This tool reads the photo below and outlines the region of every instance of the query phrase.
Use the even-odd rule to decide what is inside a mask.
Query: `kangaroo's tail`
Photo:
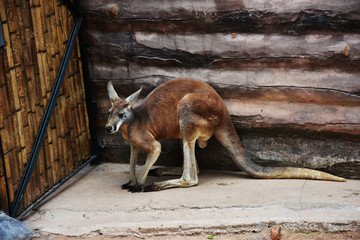
[[[234,127],[231,121],[230,116],[226,117],[225,118],[221,128],[215,133],[215,135],[219,141],[229,152],[232,158],[238,166],[244,171],[250,175],[256,178],[283,179],[288,179],[292,178],[301,179],[314,179],[319,180],[338,181],[342,182],[347,180],[345,178],[339,177],[320,171],[309,169],[304,168],[282,167],[263,167],[256,164],[249,159],[246,155],[242,147],[239,139],[237,135]]]

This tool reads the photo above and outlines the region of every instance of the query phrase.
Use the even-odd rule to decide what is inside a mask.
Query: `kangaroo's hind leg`
[[[152,169],[150,170],[148,175],[151,176],[159,176],[157,177],[166,176],[182,176],[183,171],[183,167],[157,167],[159,168]],[[199,168],[197,163],[197,174],[199,174]],[[183,146],[183,141],[182,140],[180,141],[182,148]],[[199,143],[200,139],[198,139],[197,142],[199,146]]]
[[[198,184],[198,169],[195,154],[195,145],[197,140],[199,140],[200,147],[205,147],[207,141],[212,135],[219,122],[219,116],[222,112],[221,108],[219,112],[219,102],[204,94],[192,93],[184,96],[178,105],[178,113],[181,136],[182,136],[184,158],[183,173],[180,179],[156,182],[144,190],[161,190],[176,187],[190,187]]]
[[[183,172],[183,168],[181,167],[157,167],[159,168],[151,169],[149,172],[148,176],[159,176],[157,177],[166,176],[181,176]],[[197,174],[201,173],[200,172],[198,165],[197,163]]]
[[[191,141],[184,140],[183,142],[184,160],[184,164],[183,173],[181,177],[182,178],[159,182],[155,182],[151,185],[144,188],[144,191],[156,191],[177,187],[190,187],[198,184],[197,165],[195,155],[195,147],[196,139],[195,139]]]
[[[152,169],[150,170],[148,175],[151,176],[160,176],[158,177],[165,176],[181,176],[183,171],[181,167],[160,167],[158,168]]]

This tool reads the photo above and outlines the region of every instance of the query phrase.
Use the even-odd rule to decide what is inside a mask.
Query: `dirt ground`
[[[73,240],[77,239],[90,240],[112,240],[116,239],[127,240],[137,240],[141,239],[150,240],[204,240],[212,239],[217,240],[266,240],[271,239],[271,230],[267,229],[261,232],[257,233],[226,234],[225,235],[217,234],[216,235],[202,234],[190,236],[187,235],[183,236],[179,235],[155,236],[143,236],[136,234],[131,235],[133,236],[100,236],[68,237],[56,235],[49,235],[33,238],[33,240]],[[360,240],[360,232],[343,232],[337,233],[315,232],[296,232],[288,230],[281,230],[280,240],[347,240]]]

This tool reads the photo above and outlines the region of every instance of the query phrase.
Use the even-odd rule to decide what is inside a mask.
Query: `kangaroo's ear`
[[[128,102],[128,108],[130,108],[138,97],[140,93],[141,92],[143,87],[141,87],[138,91],[132,94],[128,97],[125,100],[127,104]]]
[[[120,99],[118,95],[115,90],[111,81],[109,81],[107,85],[108,96],[109,96],[111,102],[114,103],[114,101],[118,100],[119,99]]]

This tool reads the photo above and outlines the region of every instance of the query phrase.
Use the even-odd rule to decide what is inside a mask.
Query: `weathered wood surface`
[[[360,122],[360,1],[348,1],[341,3],[334,1],[256,1],[100,1],[82,1],[89,43],[92,81],[96,89],[93,93],[98,102],[98,133],[102,135],[109,103],[106,93],[107,81],[112,80],[119,94],[124,97],[143,86],[142,98],[160,84],[173,78],[193,78],[207,82],[216,89],[226,102],[246,149],[254,160],[267,164],[295,164],[338,172],[345,169],[341,174],[348,177],[360,177],[359,171]],[[204,151],[198,149],[198,161],[205,167],[235,168],[222,148],[215,141]],[[124,156],[126,143],[113,136],[103,135],[107,146],[104,159],[120,152]],[[169,141],[163,144],[166,150],[165,158],[173,159],[161,164],[180,164],[181,158],[178,143]]]
[[[360,3],[355,0],[346,1],[341,4],[336,0],[317,2],[319,1],[304,0],[293,2],[283,0],[275,1],[253,0],[237,1],[228,0],[200,1],[182,0],[174,1],[161,1],[157,0],[145,1],[105,1],[97,0],[87,1],[83,0],[82,4],[90,19],[89,28],[96,28],[100,26],[105,31],[126,31],[133,32],[137,31],[168,32],[226,32],[230,31],[253,32],[274,32],[296,34],[311,31],[340,31],[347,32],[360,31],[358,26]]]

